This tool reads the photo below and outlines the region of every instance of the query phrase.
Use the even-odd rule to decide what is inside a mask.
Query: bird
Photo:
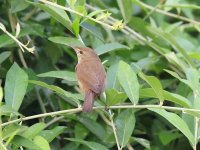
[[[75,71],[78,83],[80,89],[84,95],[84,102],[82,107],[82,111],[85,112],[91,112],[93,107],[94,101],[98,95],[99,97],[99,95],[104,92],[106,84],[106,73],[103,65],[102,64],[100,59],[93,49],[92,49],[88,47],[72,47],[76,53],[78,60],[78,62],[75,68]]]

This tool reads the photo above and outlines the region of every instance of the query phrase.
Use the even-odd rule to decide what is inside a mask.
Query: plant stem
[[[115,125],[113,121],[113,115],[115,115],[111,113],[111,110],[109,110],[110,114],[110,118],[111,124],[115,138],[118,149],[119,150],[121,150],[118,139]]]
[[[116,106],[110,106],[109,109],[127,109],[131,108],[140,109],[146,109],[151,108],[164,109],[174,111],[181,111],[187,113],[187,111],[193,112],[197,112],[200,113],[200,110],[198,109],[187,108],[175,107],[168,106],[152,105],[120,105]],[[3,123],[2,122],[2,126],[6,126],[6,125],[22,121],[30,120],[32,119],[45,117],[50,116],[54,116],[63,114],[68,113],[68,114],[81,112],[82,110],[82,108],[78,107],[80,108],[77,108],[65,110],[58,111],[46,113],[36,115],[25,117],[23,117],[19,119],[17,119]],[[105,109],[105,107],[103,106],[99,106],[97,107],[93,107],[94,110],[99,109]]]
[[[200,22],[187,18],[182,16],[171,13],[157,8],[155,10],[155,7],[148,5],[138,0],[137,1],[138,3],[144,7],[148,9],[153,10],[160,13],[165,15],[168,16],[179,19],[184,21],[198,25],[200,25]]]
[[[49,2],[51,1],[43,0],[39,0],[40,2],[53,6],[67,11],[73,13],[82,17],[88,18],[89,19],[93,21],[109,28],[113,30],[114,30],[114,27],[101,21],[95,19],[91,17],[85,16],[83,16],[85,15],[68,7],[66,7],[59,5],[55,3]]]
[[[194,125],[195,132],[194,130],[195,133],[194,134],[195,138],[194,136],[195,140],[195,145],[193,146],[194,148],[194,150],[196,150],[197,145],[198,141],[198,128],[199,122],[199,118],[195,117],[194,120],[195,118],[195,127]]]

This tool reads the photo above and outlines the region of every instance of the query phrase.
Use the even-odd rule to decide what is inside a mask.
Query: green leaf
[[[12,143],[13,144],[15,145],[15,148],[17,148],[21,146],[23,146],[30,149],[35,149],[39,150],[41,148],[39,147],[35,144],[35,143],[30,140],[18,135],[17,135],[13,138]]]
[[[110,106],[123,102],[127,97],[125,93],[117,91],[118,90],[113,89],[110,89],[106,90],[106,105]]]
[[[14,115],[18,116],[22,115],[20,114],[14,109],[10,106],[6,105],[2,105],[1,107],[0,105],[0,113],[1,115],[5,115],[10,116],[11,114]]]
[[[48,142],[45,140],[47,139],[45,139],[41,136],[36,136],[33,141],[34,141],[35,144],[39,147],[40,147],[40,150],[50,150],[50,146]]]
[[[74,129],[75,134],[75,138],[79,139],[83,139],[87,136],[89,132],[86,127],[83,127],[85,126],[79,123],[78,122],[75,126],[75,131]]]
[[[92,150],[107,150],[109,149],[105,147],[105,146],[95,142],[87,141],[82,140],[73,138],[66,138],[67,140],[75,142],[80,143],[88,147]]]
[[[81,28],[82,27],[91,33],[96,37],[101,40],[104,41],[104,40],[101,30],[95,26],[90,24],[91,23],[87,23],[85,22],[81,24]]]
[[[191,108],[192,105],[191,104],[189,100],[182,96],[174,93],[171,93],[167,91],[163,90],[163,93],[164,99],[180,105],[184,107]],[[140,89],[140,98],[158,98],[157,94],[155,92],[152,88],[146,88],[144,89]]]
[[[164,145],[166,145],[173,141],[174,141],[182,136],[181,135],[181,134],[177,132],[173,133],[173,132],[166,131],[162,131],[158,133],[159,138],[163,144]]]
[[[21,136],[22,136],[26,138],[31,139],[35,137],[37,134],[38,136],[38,133],[44,129],[46,125],[44,124],[46,123],[37,123],[33,125],[26,130]]]
[[[79,40],[75,38],[67,37],[58,36],[56,37],[51,37],[47,39],[55,43],[60,44],[66,45],[71,47],[80,46],[81,47],[82,46],[83,47],[84,46],[82,42]]]
[[[66,128],[66,127],[61,126],[57,126],[52,129],[50,130],[44,130],[39,133],[43,138],[47,140],[48,143],[49,141],[49,143],[55,139],[57,136],[58,138],[58,135],[64,132]]]
[[[10,106],[17,111],[20,107],[23,99],[26,92],[27,87],[28,83],[28,77],[25,71],[20,68],[15,62],[11,67],[7,73],[6,77],[5,86],[5,99],[6,105]]]
[[[51,77],[58,78],[73,82],[77,82],[77,80],[74,72],[66,71],[48,71],[50,72],[43,73],[36,75],[39,77]]]
[[[87,20],[89,19],[87,18],[92,18],[92,17],[97,15],[105,11],[106,10],[96,10],[90,13],[85,17],[84,18],[81,22],[81,24]]]
[[[20,133],[27,129],[28,128],[17,124],[11,124],[9,125],[8,125],[3,128],[2,135],[3,139],[4,139],[8,140],[13,138],[17,133]]]
[[[10,2],[11,8],[11,12],[14,13],[21,11],[25,9],[29,6],[29,3],[25,2],[27,1],[21,0],[16,0],[18,1],[14,0],[11,0]]]
[[[56,20],[66,27],[68,30],[72,32],[71,24],[72,24],[66,12],[62,9],[58,8],[54,6],[52,6],[41,4],[34,2],[27,1],[30,3],[43,10],[53,17]]]
[[[189,64],[193,67],[195,67],[195,66],[191,59],[187,53],[187,50],[186,50],[180,45],[179,44],[173,36],[172,34],[167,33],[155,28],[150,28],[150,27],[148,28],[149,30],[150,31],[156,35],[162,38],[168,42],[175,50],[181,54],[188,63]]]
[[[72,24],[72,28],[74,33],[76,37],[78,37],[80,29],[80,25],[79,22],[80,24],[80,19],[75,19]]]
[[[11,54],[11,52],[9,51],[4,51],[6,52],[2,52],[0,55],[0,64],[8,58]]]
[[[187,80],[186,79],[182,79],[177,73],[166,69],[163,70],[165,71],[171,75],[176,78],[180,81],[184,83],[190,87],[192,90],[193,85]]]
[[[122,111],[117,117],[115,121],[117,134],[118,139],[120,146],[125,147],[129,141],[130,138],[133,132],[135,126],[135,122],[136,122],[134,113],[133,109],[129,109]]]
[[[133,104],[136,105],[138,103],[139,97],[139,85],[137,77],[135,73],[132,69],[131,66],[123,61],[120,61],[119,64],[118,77],[119,81],[125,92]]]
[[[57,93],[65,96],[69,98],[71,98],[71,100],[72,100],[77,104],[79,104],[79,99],[78,101],[79,97],[77,96],[76,95],[64,90],[61,88],[57,86],[51,85],[49,85],[41,81],[30,80],[27,82],[41,86],[56,92]]]
[[[163,90],[162,86],[160,82],[156,77],[152,76],[148,76],[141,72],[140,71],[139,75],[142,79],[146,81],[153,89],[155,93],[159,99],[161,104],[163,104],[164,98],[163,94]]]
[[[108,68],[106,78],[107,83],[106,85],[106,89],[111,88],[119,90],[120,88],[120,84],[118,78],[118,69],[119,63],[117,62],[115,63]]]
[[[110,52],[116,50],[122,49],[129,50],[130,48],[124,45],[114,42],[112,43],[105,44],[103,45],[98,46],[100,47],[95,48],[96,53],[99,55],[106,54],[104,53]]]
[[[132,1],[130,0],[117,0],[118,5],[119,7],[124,20],[125,20],[126,23],[129,22],[130,18],[131,20],[132,14],[133,13],[132,10],[133,10],[132,5]]]
[[[191,132],[189,128],[185,122],[184,122],[182,118],[180,118],[177,114],[169,112],[167,112],[167,111],[163,109],[150,108],[148,109],[154,112],[155,112],[163,117],[167,120],[179,130],[185,135],[193,147],[195,143],[194,139],[195,139],[193,134]]]
[[[98,123],[94,120],[93,120],[88,117],[78,117],[78,120],[89,130],[100,139],[102,140],[104,139],[106,135],[106,131],[105,130],[100,123]]]

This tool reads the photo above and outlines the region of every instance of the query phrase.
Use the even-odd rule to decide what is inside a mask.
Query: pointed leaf
[[[133,109],[128,109],[123,111],[117,116],[117,117],[115,121],[116,127],[117,135],[119,142],[120,146],[125,147],[129,141],[130,138],[133,132],[135,126],[135,122],[136,122],[134,113]]]
[[[47,39],[55,43],[66,45],[71,47],[78,46],[84,46],[83,43],[79,40],[75,38],[67,37],[63,37],[60,36],[56,37],[51,37]]]
[[[119,81],[125,92],[133,104],[136,105],[138,103],[139,97],[139,85],[136,74],[135,73],[132,69],[130,65],[129,65],[123,61],[120,61],[119,64],[118,77]]]
[[[114,43],[110,43],[102,45],[101,45],[95,49],[96,53],[99,55],[105,54],[105,53],[116,50],[123,49],[129,50],[130,48],[126,46],[119,43],[113,42]]]
[[[67,140],[80,143],[88,147],[92,150],[107,150],[109,149],[105,147],[105,146],[95,142],[81,140],[81,139],[70,138],[66,138]]]
[[[167,111],[163,109],[150,108],[148,109],[154,112],[155,112],[163,117],[167,120],[179,130],[187,137],[193,147],[195,142],[194,139],[195,139],[193,134],[191,132],[189,128],[185,122],[184,122],[182,118],[181,118],[176,114],[171,112],[167,112]]]
[[[127,98],[126,94],[122,92],[118,92],[117,90],[113,89],[110,89],[106,90],[106,105],[110,106],[120,103],[126,99]]]
[[[76,82],[77,80],[75,76],[75,73],[74,72],[66,71],[51,71],[49,72],[43,73],[36,75],[39,77],[53,77],[62,79],[73,82]]]
[[[142,79],[146,81],[153,89],[155,93],[159,99],[162,104],[164,100],[163,92],[163,89],[161,83],[160,82],[156,77],[152,76],[148,76],[141,72],[140,71],[139,75]]]
[[[25,71],[20,68],[15,62],[11,67],[7,73],[6,77],[5,88],[5,99],[6,105],[10,106],[17,111],[19,109],[23,99],[26,92],[27,87],[28,83],[28,76]]]

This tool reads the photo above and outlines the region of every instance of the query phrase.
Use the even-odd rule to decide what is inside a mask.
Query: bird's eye
[[[81,51],[78,52],[81,54],[83,54],[83,52]]]

